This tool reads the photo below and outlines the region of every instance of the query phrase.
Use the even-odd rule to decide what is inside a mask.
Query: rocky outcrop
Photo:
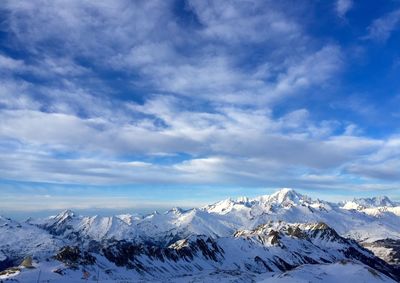
[[[92,265],[96,263],[96,258],[88,252],[86,251],[81,251],[78,247],[70,246],[66,246],[62,248],[61,248],[58,253],[54,256],[55,259],[62,262],[68,266],[74,268],[78,267],[80,265]]]

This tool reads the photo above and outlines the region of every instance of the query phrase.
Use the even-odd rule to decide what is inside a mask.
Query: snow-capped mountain
[[[76,215],[71,210],[66,210],[55,216],[50,217],[47,219],[41,219],[37,220],[29,219],[27,222],[48,231],[51,234],[57,236],[61,236],[66,239],[73,240],[94,240],[99,241],[103,239],[115,238],[120,240],[133,237],[134,230],[130,226],[137,220],[134,217],[125,215],[123,216],[117,216],[103,217],[95,216],[87,217]]]
[[[379,197],[365,198],[356,198],[351,201],[344,202],[343,204],[343,208],[348,209],[363,209],[367,208],[388,207],[393,207],[400,206],[400,203],[395,202],[391,200],[386,196],[377,196]]]
[[[263,211],[268,211],[274,208],[274,207],[287,208],[298,205],[311,205],[314,203],[309,197],[302,195],[298,193],[292,189],[285,188],[271,195],[266,195],[258,197],[252,199],[245,197],[238,198],[237,200],[230,199],[224,200],[208,206],[202,208],[207,211],[221,214],[225,214],[230,212],[233,210],[240,210],[241,206],[250,208],[253,207],[257,207]]]
[[[237,228],[243,229],[252,228],[269,220],[280,220],[291,223],[298,222],[326,222],[342,235],[354,238],[360,241],[373,241],[381,239],[390,238],[400,239],[400,232],[398,218],[393,211],[400,209],[400,207],[372,208],[380,212],[380,214],[362,210],[352,210],[345,208],[340,204],[332,203],[320,200],[314,200],[295,191],[290,189],[283,189],[271,195],[263,196],[252,199],[244,198],[240,198],[236,200],[229,199],[202,208],[212,214],[222,215],[226,220],[225,222],[235,223]]]
[[[163,213],[156,212],[144,216],[127,214],[107,217],[78,215],[68,210],[46,219],[30,219],[22,224],[6,218],[0,218],[0,269],[14,265],[28,255],[33,255],[39,266],[57,270],[66,276],[75,276],[70,267],[100,270],[104,278],[114,279],[124,273],[121,268],[129,268],[128,276],[155,281],[155,274],[163,274],[165,280],[181,276],[204,276],[204,272],[219,274],[226,272],[231,275],[236,272],[239,277],[253,280],[258,273],[278,274],[306,264],[332,264],[339,261],[353,261],[393,278],[399,275],[399,271],[360,246],[362,244],[395,266],[399,262],[398,253],[392,252],[400,242],[400,214],[395,213],[400,207],[388,198],[359,199],[339,204],[312,199],[291,189],[283,189],[273,194],[252,198],[227,199],[201,208],[185,210],[175,208]],[[350,208],[350,203],[357,203],[357,208]]]
[[[194,234],[201,234],[212,237],[231,236],[237,229],[252,229],[271,220],[293,223],[323,222],[327,223],[344,236],[348,236],[361,241],[373,241],[388,238],[400,239],[400,231],[397,214],[393,212],[400,207],[373,208],[376,213],[363,209],[357,210],[345,208],[341,205],[319,200],[314,200],[291,189],[283,189],[273,194],[250,199],[244,197],[236,200],[228,199],[200,208],[185,210],[177,208],[161,213],[156,212],[146,216],[127,216],[101,217],[97,216],[89,217],[79,216],[70,211],[65,211],[56,216],[40,220],[30,220],[29,223],[45,229],[54,235],[63,235],[67,238],[75,237],[98,240],[114,238],[119,239],[132,239],[145,242],[149,240],[156,241],[166,245],[177,239]]]

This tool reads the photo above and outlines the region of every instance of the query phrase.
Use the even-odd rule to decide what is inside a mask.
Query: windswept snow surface
[[[312,283],[316,282],[331,283],[377,283],[388,282],[394,283],[394,280],[364,265],[351,262],[339,262],[334,264],[308,265],[304,265],[297,268],[259,282],[260,283]]]

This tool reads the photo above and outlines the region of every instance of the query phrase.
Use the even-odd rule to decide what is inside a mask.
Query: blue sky
[[[335,200],[360,196],[385,194],[399,200],[400,176],[400,138],[399,131],[400,109],[400,1],[306,1],[206,1],[202,0],[92,1],[66,1],[3,1],[0,10],[0,213],[59,210],[66,208],[83,209],[150,210],[178,205],[184,207],[200,205],[230,196],[265,194],[282,187],[291,187],[311,195]]]

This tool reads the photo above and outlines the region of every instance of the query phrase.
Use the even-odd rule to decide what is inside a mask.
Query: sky
[[[35,213],[71,208],[79,210],[128,211],[198,206],[230,197],[268,194],[282,187],[290,187],[311,196],[332,200],[365,196],[386,195],[400,201],[400,0],[372,1],[340,0],[265,1],[147,0],[80,1],[76,0],[3,0],[0,9],[0,214]]]

